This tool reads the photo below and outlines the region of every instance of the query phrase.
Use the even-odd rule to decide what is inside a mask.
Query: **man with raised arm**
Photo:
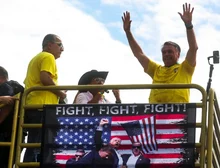
[[[152,79],[154,84],[160,84],[158,83],[166,84],[173,83],[171,84],[179,83],[190,84],[192,79],[192,75],[193,75],[196,64],[196,55],[198,47],[197,44],[193,28],[192,20],[192,16],[194,8],[191,8],[190,4],[185,3],[183,6],[183,13],[178,13],[185,24],[187,37],[189,48],[186,55],[185,59],[182,63],[178,63],[178,58],[179,60],[181,50],[180,46],[176,43],[171,41],[166,41],[162,46],[161,53],[162,51],[162,59],[164,63],[163,66],[156,63],[146,56],[139,45],[136,41],[132,34],[130,27],[131,27],[130,13],[126,11],[122,17],[123,23],[123,27],[125,32],[131,49],[134,55],[138,60],[144,69],[144,70]],[[157,103],[161,102],[162,103],[189,102],[189,89],[152,89],[150,94],[149,101],[151,103]]]

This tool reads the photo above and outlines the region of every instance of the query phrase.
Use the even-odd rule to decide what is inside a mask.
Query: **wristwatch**
[[[193,28],[193,24],[192,23],[186,24],[188,23],[185,23],[186,29],[192,29]]]

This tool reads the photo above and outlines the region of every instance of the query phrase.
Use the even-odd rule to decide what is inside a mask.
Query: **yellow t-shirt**
[[[35,86],[43,86],[43,85],[40,80],[40,72],[43,71],[49,72],[51,74],[51,78],[52,78],[55,84],[57,84],[57,79],[58,79],[56,63],[54,56],[50,53],[46,52],[41,52],[32,59],[29,64],[25,80],[24,81],[25,86],[25,90]],[[36,91],[29,93],[29,95],[27,97],[26,104],[58,104],[58,96],[53,93],[49,91]]]
[[[152,84],[161,83],[167,84],[171,83],[174,84],[180,83],[185,84],[190,84],[192,79],[192,76],[194,72],[194,67],[189,64],[187,60],[184,61],[180,64],[176,64],[170,67],[166,67],[159,65],[154,62],[150,60],[148,67],[148,68],[145,69],[145,72],[150,75],[153,80]],[[185,103],[189,102],[189,99],[190,93],[189,89],[152,89],[150,94],[149,101],[151,103]]]

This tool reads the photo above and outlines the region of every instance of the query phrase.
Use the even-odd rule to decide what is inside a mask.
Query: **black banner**
[[[101,168],[110,167],[115,168],[119,166],[136,167],[140,166],[148,168],[167,168],[194,167],[195,132],[196,114],[196,108],[195,104],[116,104],[76,105],[48,105],[44,107],[43,135],[42,138],[42,155],[41,168],[49,167],[53,168],[57,167],[66,168],[76,167],[80,168],[89,167]],[[113,140],[119,141],[117,147],[113,145]]]

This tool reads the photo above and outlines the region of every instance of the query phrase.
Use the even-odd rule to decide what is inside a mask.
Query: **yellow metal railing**
[[[19,106],[21,95],[20,93],[15,96],[16,98],[17,96],[18,100],[15,100],[14,111],[13,121],[12,126],[11,141],[7,142],[0,142],[0,146],[8,146],[10,148],[8,164],[8,168],[12,168],[13,166],[15,147],[15,143],[17,130],[17,126],[19,113]],[[0,108],[1,108],[5,106],[4,104],[0,104]]]
[[[213,167],[214,168],[219,168],[220,166],[220,112],[217,97],[213,89],[211,89],[209,93],[209,97],[208,106],[209,107],[208,114],[208,129],[207,148],[207,167],[209,168]]]
[[[43,124],[25,124],[24,121],[24,117],[26,110],[31,109],[42,109],[44,105],[27,105],[26,102],[27,95],[31,92],[35,91],[52,90],[71,90],[98,89],[96,88],[103,89],[157,89],[196,89],[200,91],[202,95],[202,99],[200,102],[196,102],[196,107],[202,109],[202,115],[201,121],[200,123],[196,123],[196,127],[201,129],[201,140],[198,144],[197,142],[195,147],[200,149],[200,162],[196,164],[195,163],[195,167],[199,167],[204,168],[205,166],[205,150],[206,124],[207,96],[204,88],[199,85],[195,84],[133,84],[131,85],[85,85],[77,86],[79,85],[73,86],[54,86],[38,87],[34,87],[29,89],[25,91],[22,98],[22,102],[20,110],[21,110],[20,117],[18,133],[18,139],[16,157],[16,168],[23,167],[37,167],[41,165],[37,162],[25,162],[27,163],[20,162],[21,154],[21,149],[22,147],[31,148],[39,147],[42,145],[39,143],[22,143],[22,136],[23,128],[41,128]]]

